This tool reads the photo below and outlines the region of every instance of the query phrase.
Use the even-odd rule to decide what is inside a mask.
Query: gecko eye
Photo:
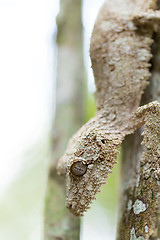
[[[80,161],[76,161],[78,162],[73,163],[71,167],[71,171],[73,175],[78,176],[83,176],[85,173],[87,169],[87,165]]]

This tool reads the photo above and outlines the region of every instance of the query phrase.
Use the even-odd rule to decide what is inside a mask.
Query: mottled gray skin
[[[117,0],[105,2],[98,15],[92,35],[90,52],[96,87],[96,101],[98,110],[95,117],[85,124],[70,140],[65,153],[59,161],[57,169],[59,174],[66,176],[66,206],[77,216],[82,216],[84,212],[88,209],[90,204],[100,190],[101,185],[106,183],[106,179],[112,171],[113,166],[116,161],[118,150],[122,141],[126,135],[132,133],[139,127],[144,124],[146,126],[143,143],[147,147],[143,155],[144,159],[151,158],[153,151],[155,156],[158,156],[160,141],[160,134],[159,123],[156,119],[160,116],[160,105],[157,101],[138,108],[143,90],[147,86],[150,75],[149,68],[150,66],[149,61],[151,57],[150,46],[152,42],[152,33],[157,29],[157,25],[160,21],[160,13],[154,10],[156,1],[143,0],[140,4],[138,0],[129,0],[128,1]],[[71,171],[73,164],[77,161],[87,165],[87,171],[81,176],[77,176]],[[159,166],[151,163],[152,171],[159,172]],[[149,127],[151,125],[157,129],[153,134]],[[149,145],[152,145],[151,150],[147,150]],[[158,146],[152,140],[156,139]],[[145,24],[145,32],[143,27]]]

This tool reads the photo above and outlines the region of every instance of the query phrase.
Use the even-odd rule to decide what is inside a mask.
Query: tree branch
[[[83,122],[84,104],[84,77],[83,54],[83,43],[81,17],[81,0],[60,0],[60,11],[57,18],[58,33],[57,34],[58,53],[57,68],[57,80],[56,103],[56,115],[53,131],[53,152],[51,166],[49,170],[49,175],[47,183],[47,187],[45,205],[44,239],[47,240],[79,240],[79,233],[80,223],[79,218],[74,217],[68,210],[65,205],[65,183],[64,178],[59,177],[56,172],[57,161],[62,154],[68,140],[71,136],[80,126]]]
[[[155,179],[152,175],[146,179],[145,174],[144,165],[141,156],[144,150],[144,146],[141,145],[142,138],[141,134],[144,129],[142,127],[136,131],[135,134],[127,136],[123,144],[123,154],[121,168],[121,183],[120,212],[118,228],[117,237],[118,240],[133,240],[137,239],[140,240],[147,239],[158,240],[160,237],[160,194],[159,196],[160,188],[160,182]],[[151,73],[150,84],[145,91],[141,103],[142,105],[154,100],[160,100],[160,47],[159,42],[160,36],[160,32],[154,34],[154,43],[152,46],[152,51],[153,57],[151,61],[152,63]]]

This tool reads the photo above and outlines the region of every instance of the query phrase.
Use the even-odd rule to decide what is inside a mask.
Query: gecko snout
[[[67,203],[66,206],[67,208],[72,209],[72,203]]]

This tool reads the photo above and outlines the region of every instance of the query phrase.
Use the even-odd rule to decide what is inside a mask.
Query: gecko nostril
[[[71,209],[72,207],[72,203],[68,203],[67,206],[67,207]]]

